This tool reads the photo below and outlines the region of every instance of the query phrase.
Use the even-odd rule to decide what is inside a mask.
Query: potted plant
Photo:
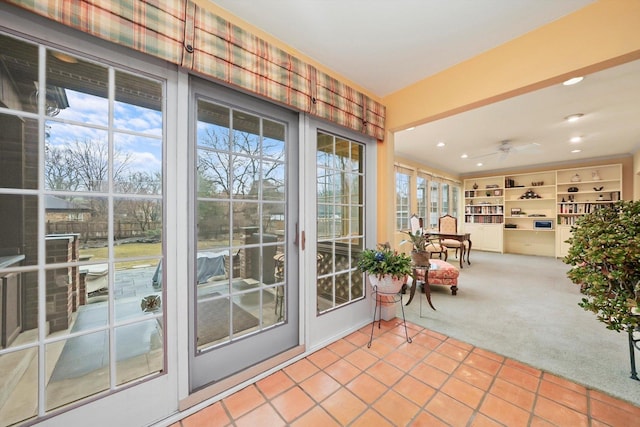
[[[412,261],[416,265],[429,265],[430,253],[426,249],[430,241],[421,229],[419,229],[414,232],[410,231],[411,230],[403,232],[408,235],[409,239],[402,240],[400,244],[411,243],[413,247],[411,254]]]
[[[361,254],[357,262],[357,269],[362,272],[368,274],[371,285],[379,292],[388,293],[398,293],[405,281],[406,276],[412,273],[412,261],[410,257],[403,253],[392,250],[388,247],[379,244],[376,249],[365,249]]]
[[[572,236],[566,241],[571,245],[564,262],[572,266],[567,274],[571,281],[581,286],[581,293],[585,295],[579,304],[585,310],[594,312],[599,320],[605,324],[607,328],[618,332],[625,331],[631,333],[640,323],[640,316],[634,315],[640,306],[640,201],[618,201],[609,207],[601,208],[578,219],[572,230]]]

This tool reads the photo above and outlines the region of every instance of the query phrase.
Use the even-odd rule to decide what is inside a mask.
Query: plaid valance
[[[385,107],[362,93],[222,18],[191,0],[131,0],[127,1],[91,0],[8,0],[8,2],[68,26],[120,45],[128,47],[179,65],[201,75],[214,78],[288,106],[379,139],[384,139]]]

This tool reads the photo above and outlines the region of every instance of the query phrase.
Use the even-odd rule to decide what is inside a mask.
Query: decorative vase
[[[580,175],[576,173],[571,179],[572,182],[580,182],[581,180]]]
[[[376,275],[369,274],[369,279],[370,283],[374,290],[381,293],[394,294],[399,293],[404,283],[405,279],[404,277],[399,279],[388,274],[381,277],[379,277]]]

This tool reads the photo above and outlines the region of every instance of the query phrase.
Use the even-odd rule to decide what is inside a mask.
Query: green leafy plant
[[[585,295],[579,304],[584,309],[595,313],[598,319],[609,329],[617,331],[631,331],[640,324],[640,316],[633,315],[640,305],[640,201],[618,201],[609,207],[601,208],[579,218],[572,230],[572,237],[566,241],[571,245],[564,262],[572,266],[567,274],[571,281],[581,286],[581,293]]]
[[[414,233],[409,230],[403,232],[408,235],[410,239],[406,239],[400,242],[401,245],[407,243],[412,243],[414,251],[425,251],[428,244],[429,244],[429,240],[422,230],[419,229]]]
[[[359,271],[373,275],[380,278],[385,275],[390,275],[395,278],[401,279],[412,272],[411,266],[412,262],[409,256],[403,253],[391,250],[390,248],[380,245],[375,249],[365,249],[361,254],[357,262],[357,267]]]

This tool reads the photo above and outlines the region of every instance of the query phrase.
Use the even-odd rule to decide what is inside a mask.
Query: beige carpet
[[[432,286],[432,301],[437,311],[428,308],[423,293],[406,308],[407,320],[460,340],[495,352],[628,401],[640,406],[640,382],[630,378],[628,334],[607,330],[604,324],[598,321],[593,313],[587,312],[577,305],[581,298],[579,287],[566,278],[567,265],[555,258],[472,251],[471,266],[466,266],[460,271],[458,295],[452,297],[448,286]],[[640,370],[640,351],[636,351],[636,356]],[[450,256],[449,261],[456,264],[456,259]],[[422,305],[422,317],[420,317],[420,301]]]

